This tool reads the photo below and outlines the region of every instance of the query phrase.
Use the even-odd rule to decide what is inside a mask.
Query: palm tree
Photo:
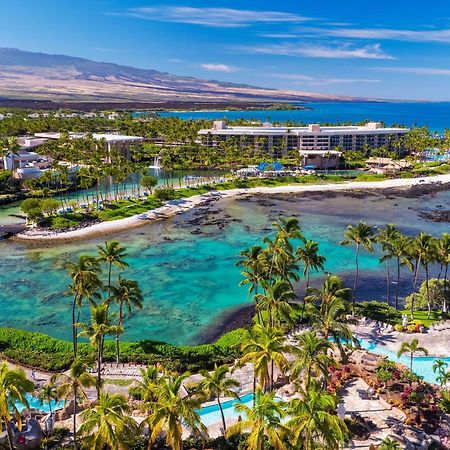
[[[131,408],[125,396],[117,394],[102,393],[97,403],[92,407],[82,412],[80,417],[84,420],[79,431],[80,435],[84,437],[86,446],[91,449],[106,450],[121,450],[129,448],[126,441],[126,437],[129,436],[137,430],[137,423],[127,414],[131,412]]]
[[[82,336],[89,337],[91,345],[97,352],[97,396],[100,397],[101,383],[101,370],[103,355],[104,340],[106,335],[116,335],[122,331],[121,327],[115,325],[111,325],[110,317],[108,315],[109,306],[106,302],[91,308],[91,324],[78,323],[78,327],[84,330],[79,333],[80,338]]]
[[[167,444],[174,450],[182,450],[183,446],[182,437],[182,429],[183,425],[189,428],[193,434],[199,436],[203,434],[207,436],[207,429],[201,422],[199,414],[195,411],[200,407],[200,401],[192,396],[182,391],[184,380],[191,375],[187,372],[181,375],[175,374],[167,374],[160,379],[155,389],[155,400],[144,402],[142,407],[148,414],[143,423],[149,426],[150,437],[148,448],[151,449],[162,432],[165,432]]]
[[[370,252],[373,252],[372,240],[373,238],[373,231],[371,227],[367,224],[363,222],[359,222],[356,226],[349,225],[345,233],[345,239],[341,243],[341,245],[355,245],[355,263],[356,269],[354,283],[352,303],[352,309],[354,315],[355,307],[356,293],[359,275],[359,253],[361,248],[363,248]]]
[[[119,310],[118,321],[117,325],[119,330],[123,330],[123,308],[125,305],[131,315],[133,308],[142,309],[144,297],[143,298],[142,292],[137,282],[119,277],[119,282],[117,287],[111,287],[112,291],[112,300],[119,305]],[[116,336],[116,362],[119,363],[120,355],[120,350],[119,333]]]
[[[429,234],[421,232],[414,239],[410,240],[411,246],[410,250],[411,252],[411,256],[416,260],[414,279],[412,300],[411,303],[411,317],[413,320],[417,284],[420,267],[423,265],[425,269],[426,279],[426,288],[428,307],[428,318],[431,313],[431,304],[429,294],[429,264],[435,259],[435,239]]]
[[[288,366],[288,362],[284,353],[288,348],[284,342],[284,335],[281,330],[265,327],[257,323],[252,329],[247,331],[247,335],[244,340],[241,346],[241,350],[243,355],[240,359],[238,365],[241,366],[249,362],[253,364],[254,370],[254,379],[258,381],[260,387],[264,390],[272,390],[274,383],[274,367],[276,366],[281,372],[285,372]]]
[[[401,267],[405,265],[412,270],[412,265],[410,259],[410,254],[409,250],[410,246],[410,239],[400,233],[392,242],[391,247],[392,257],[395,257],[397,264],[397,280],[395,298],[395,309],[398,309],[398,304],[400,287],[400,283]]]
[[[443,312],[446,313],[448,309],[448,273],[448,268],[450,264],[450,233],[443,233],[441,237],[437,242],[437,250],[436,248],[437,255],[437,259],[441,266],[444,270],[444,293]]]
[[[87,372],[87,367],[85,363],[79,359],[75,359],[67,373],[55,375],[52,378],[52,382],[58,380],[59,384],[57,388],[57,392],[59,397],[64,399],[73,401],[73,428],[74,448],[77,449],[77,439],[76,416],[78,401],[80,399],[87,401],[88,399],[85,389],[95,386],[95,378]]]
[[[100,268],[99,264],[96,258],[86,255],[80,255],[78,262],[68,262],[65,267],[71,279],[71,283],[70,288],[74,295],[72,305],[72,333],[74,357],[76,358],[77,354],[77,328],[76,323],[78,322],[83,300],[84,298],[91,300],[94,295],[101,286],[101,282],[99,278]],[[75,313],[78,309],[78,314]]]
[[[413,338],[411,342],[403,342],[398,352],[397,353],[397,357],[399,357],[406,353],[409,353],[410,359],[410,369],[412,372],[413,366],[413,358],[415,354],[419,352],[424,354],[426,356],[428,355],[428,351],[425,347],[421,347],[420,348],[419,343],[417,338]]]
[[[225,364],[218,367],[216,363],[212,372],[205,370],[199,371],[204,378],[199,385],[199,389],[206,394],[208,398],[215,397],[217,398],[217,403],[221,414],[224,434],[226,431],[226,424],[222,406],[220,401],[220,397],[223,396],[239,399],[239,396],[231,389],[234,387],[238,387],[239,383],[238,381],[228,377],[229,373],[229,367]]]
[[[301,448],[307,450],[317,448],[315,444],[320,443],[324,443],[324,448],[331,449],[338,449],[347,439],[348,430],[343,420],[337,417],[335,413],[336,409],[336,400],[334,396],[321,390],[317,383],[312,383],[310,387],[303,392],[303,398],[296,398],[290,401],[288,405],[288,415],[290,419],[287,425],[291,431],[292,441],[294,448]]]
[[[380,229],[376,237],[376,241],[381,244],[384,255],[380,258],[380,262],[386,262],[386,273],[387,277],[386,282],[386,301],[389,306],[390,302],[390,287],[391,283],[390,270],[390,261],[394,256],[394,243],[400,235],[400,233],[396,227],[392,224],[388,224],[385,229]]]
[[[342,340],[347,340],[351,339],[351,332],[345,322],[345,316],[349,309],[349,305],[350,289],[344,287],[342,280],[338,276],[330,275],[325,280],[321,289],[313,289],[310,296],[307,299],[308,304],[307,311],[311,321],[314,325],[316,329],[320,330],[325,339],[332,337],[337,344]]]
[[[291,240],[296,239],[303,240],[303,236],[301,232],[298,219],[294,217],[291,217],[286,219],[282,219],[278,222],[274,222],[273,225],[276,229],[277,233],[273,240],[268,237],[264,237],[263,241],[267,246],[266,252],[270,255],[271,262],[268,277],[271,278],[275,270],[282,279],[290,282],[290,277],[294,277],[294,281],[298,277],[295,271],[295,259],[293,255],[293,250]]]
[[[448,365],[449,364],[440,359],[438,359],[434,361],[432,368],[433,372],[437,374],[436,379],[436,381],[441,385],[439,386],[444,387],[450,380],[450,372],[447,371]]]
[[[294,353],[296,357],[291,368],[291,375],[292,379],[297,379],[303,374],[303,380],[305,384],[305,390],[308,390],[312,377],[318,379],[321,375],[326,382],[329,377],[329,370],[332,365],[335,365],[333,358],[328,356],[328,352],[333,348],[331,342],[327,339],[319,337],[316,331],[302,333],[297,339],[299,346],[294,349]]]
[[[235,265],[244,267],[241,273],[245,278],[240,282],[240,286],[249,285],[248,293],[257,295],[259,286],[266,277],[269,271],[269,265],[267,259],[267,254],[261,246],[255,245],[249,249],[241,251],[241,258]],[[257,304],[256,307],[260,323],[262,322],[261,312]],[[253,298],[257,301],[255,297]]]
[[[228,437],[238,434],[249,433],[246,439],[247,446],[247,450],[264,450],[266,447],[266,442],[277,450],[284,450],[288,448],[287,444],[284,439],[288,431],[287,427],[282,423],[282,419],[285,415],[284,410],[284,403],[276,400],[273,393],[264,393],[258,388],[255,393],[254,406],[251,408],[242,403],[236,403],[235,408],[238,413],[246,415],[244,419],[229,427],[227,434]]]
[[[17,407],[17,403],[22,403],[26,408],[30,408],[25,394],[33,392],[34,388],[34,383],[27,379],[24,370],[9,369],[7,362],[0,363],[0,429],[5,426],[7,433],[9,448],[12,450],[14,449],[13,436],[11,425],[11,420],[13,416],[18,424],[20,430],[22,425],[21,415]]]
[[[113,265],[119,268],[119,269],[123,269],[129,265],[123,259],[128,255],[124,252],[126,251],[124,247],[122,247],[118,241],[106,241],[104,246],[98,245],[98,261],[108,264],[108,286],[107,284],[108,294],[107,298],[108,304],[111,300],[111,279],[112,267]]]
[[[304,266],[303,274],[306,279],[305,295],[303,301],[303,305],[302,314],[303,316],[306,303],[306,297],[308,293],[310,278],[310,271],[313,270],[317,272],[324,270],[324,265],[326,261],[326,257],[319,255],[319,246],[317,242],[310,240],[306,240],[304,243],[304,247],[299,247],[296,252],[296,256],[299,261],[303,262]]]
[[[38,398],[42,406],[45,403],[49,404],[48,405],[50,414],[52,414],[52,402],[57,402],[59,398],[57,393],[56,386],[53,384],[46,384],[41,387],[38,394]]]
[[[156,392],[157,386],[159,381],[163,375],[162,370],[158,367],[154,365],[150,365],[145,369],[140,369],[141,377],[142,380],[137,381],[136,386],[141,396],[143,402],[149,402],[156,401]]]
[[[264,293],[255,295],[256,304],[257,304],[258,311],[267,311],[268,317],[268,323],[270,327],[274,327],[276,325],[280,326],[282,319],[290,321],[291,309],[289,302],[295,298],[295,295],[289,283],[283,280],[276,280],[273,285],[263,281],[261,284],[264,290]]]

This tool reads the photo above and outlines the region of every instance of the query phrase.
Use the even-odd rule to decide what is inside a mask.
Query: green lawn
[[[414,320],[418,320],[423,323],[426,327],[429,327],[435,323],[440,321],[445,320],[443,316],[441,311],[432,311],[431,314],[430,318],[428,320],[428,312],[426,311],[415,311],[414,314]],[[401,313],[402,314],[404,313],[408,315],[408,319],[410,319],[410,310],[402,310]]]

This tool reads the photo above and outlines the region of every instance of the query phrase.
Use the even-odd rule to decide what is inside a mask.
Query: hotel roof
[[[205,135],[209,134],[230,135],[283,135],[287,134],[298,135],[328,135],[351,134],[376,134],[399,133],[405,133],[411,130],[407,128],[397,128],[382,127],[380,123],[375,122],[369,123],[364,126],[321,126],[317,124],[313,124],[303,127],[281,127],[270,124],[263,124],[263,126],[228,126],[224,123],[217,122],[214,128],[200,130],[198,134]]]

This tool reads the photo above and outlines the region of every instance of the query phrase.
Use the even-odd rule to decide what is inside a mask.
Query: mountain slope
[[[110,63],[93,61],[69,56],[28,52],[16,49],[0,48],[0,96],[5,98],[62,101],[108,102],[179,102],[228,103],[274,101],[362,100],[363,99],[296,91],[268,89],[240,84],[230,83],[179,76],[153,70],[141,69]]]

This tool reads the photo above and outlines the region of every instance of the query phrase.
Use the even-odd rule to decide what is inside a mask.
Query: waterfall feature
[[[160,156],[156,156],[154,157],[153,166],[149,166],[152,168],[156,169],[160,169],[161,168],[160,161],[161,163],[161,158]]]

